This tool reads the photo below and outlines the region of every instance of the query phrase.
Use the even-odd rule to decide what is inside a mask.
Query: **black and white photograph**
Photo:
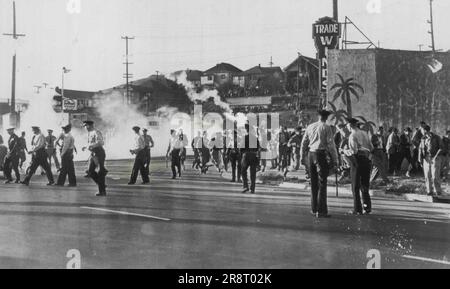
[[[173,269],[167,284],[188,288],[272,288],[280,279],[279,272],[295,269],[450,269],[450,0],[29,0],[0,0],[0,269]]]

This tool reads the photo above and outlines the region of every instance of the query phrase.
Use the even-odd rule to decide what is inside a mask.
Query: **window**
[[[211,76],[208,76],[208,81],[212,81],[213,80],[213,76],[209,75]]]
[[[221,77],[222,80],[226,79],[226,74],[222,74]]]

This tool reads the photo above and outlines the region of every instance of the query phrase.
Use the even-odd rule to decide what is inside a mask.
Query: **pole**
[[[338,0],[333,0],[333,16],[334,20],[339,21],[338,18]]]
[[[135,38],[133,37],[125,36],[121,38],[126,41],[126,62],[124,63],[126,66],[126,72],[124,77],[126,80],[126,94],[127,104],[131,103],[130,102],[130,96],[129,81],[132,76],[129,72],[129,65],[133,63],[130,63],[129,60],[129,40],[133,40]]]
[[[433,0],[429,0],[430,2],[430,20],[427,22],[430,24],[431,30],[429,32],[431,36],[431,44],[430,48],[432,49],[433,53],[436,51],[435,46],[434,26],[433,17]]]
[[[10,112],[12,116],[15,112],[16,98],[16,55],[15,53],[13,57],[12,68],[12,82],[11,97],[11,101]]]

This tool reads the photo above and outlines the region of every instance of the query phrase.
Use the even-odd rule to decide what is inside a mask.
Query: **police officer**
[[[31,149],[29,152],[32,156],[31,164],[28,173],[26,177],[22,183],[23,184],[28,186],[32,177],[35,173],[38,167],[41,166],[47,176],[48,182],[48,186],[54,185],[54,180],[51,168],[48,162],[48,157],[46,149],[46,140],[39,127],[34,126],[32,128],[34,136],[33,136],[31,144]]]
[[[134,143],[134,147],[130,151],[131,154],[136,156],[133,167],[131,176],[128,185],[134,185],[136,182],[139,171],[142,178],[143,184],[149,184],[149,177],[146,168],[147,157],[148,153],[145,144],[144,138],[140,134],[140,127],[134,126],[133,131],[135,132]]]
[[[102,133],[99,130],[95,129],[94,122],[92,121],[85,121],[83,123],[88,133],[88,143],[87,147],[83,147],[82,151],[89,150],[91,153],[91,157],[90,155],[89,162],[88,175],[98,186],[99,192],[95,195],[101,197],[106,196],[106,186],[105,179],[108,172],[105,167],[105,163],[106,155],[104,148],[104,141]]]
[[[290,139],[288,143],[288,147],[291,147],[293,153],[295,164],[294,168],[296,171],[299,170],[300,166],[300,150],[302,139],[302,134],[301,136],[302,128],[303,127],[297,127],[294,134]]]
[[[9,184],[13,182],[11,172],[13,171],[15,172],[16,180],[15,182],[19,184],[20,180],[19,165],[19,161],[20,155],[19,157],[20,148],[19,139],[15,132],[15,128],[10,128],[6,131],[10,136],[8,143],[8,147],[9,151],[6,156],[4,162],[4,175],[6,179],[5,184]]]
[[[59,161],[58,161],[55,143],[57,138],[53,135],[53,131],[52,129],[48,129],[48,134],[45,138],[46,143],[46,147],[48,158],[48,162],[51,168],[52,164],[52,158],[54,162],[56,168],[59,172],[60,166]]]
[[[59,176],[57,180],[57,186],[64,186],[67,175],[69,182],[69,187],[76,187],[77,185],[74,163],[73,158],[74,160],[75,142],[73,135],[72,137],[71,130],[72,128],[70,124],[69,125],[62,127],[63,133],[63,137],[61,137],[62,143],[63,141],[61,152],[61,168]]]
[[[350,153],[353,157],[354,162],[351,168],[352,189],[354,201],[354,209],[349,213],[355,215],[363,215],[363,208],[366,214],[370,214],[372,209],[371,204],[371,199],[369,193],[371,168],[372,164],[370,158],[371,153],[373,150],[373,146],[369,135],[358,127],[359,120],[353,119],[348,119],[347,127],[351,132],[348,143]],[[362,193],[363,205],[361,205],[361,199],[360,192]]]
[[[233,132],[233,142],[232,146],[228,149],[227,153],[231,164],[232,174],[232,178],[231,182],[242,182],[241,180],[241,176],[242,162],[241,164],[242,156],[239,147],[239,135],[237,131],[237,129],[236,128]]]
[[[252,192],[250,193],[255,194],[256,175],[258,164],[259,166],[258,154],[260,147],[258,138],[256,132],[250,131],[250,127],[248,123],[245,126],[245,128],[247,133],[244,139],[244,148],[241,149],[242,159],[242,171],[243,189],[243,193]],[[250,189],[249,189],[247,169],[250,169]]]
[[[181,156],[182,150],[184,146],[183,144],[183,140],[177,135],[176,131],[172,129],[170,132],[171,136],[167,152],[166,157],[171,156],[171,161],[172,179],[176,179],[177,175],[177,169],[178,171],[178,175],[181,179]]]
[[[144,128],[142,131],[143,133],[142,138],[143,136],[145,147],[146,156],[145,164],[146,174],[149,175],[150,173],[151,152],[151,150],[154,146],[154,142],[152,138],[148,133],[148,130]]]
[[[332,127],[326,124],[328,118],[331,113],[325,110],[320,110],[318,113],[319,120],[316,122],[308,126],[302,141],[301,152],[302,152],[300,162],[303,163],[303,159],[308,158],[308,165],[311,181],[311,213],[319,218],[327,218],[331,216],[328,214],[327,199],[327,180],[330,169],[338,163],[337,158],[337,152],[334,140],[334,133]],[[326,159],[331,158],[331,163]]]

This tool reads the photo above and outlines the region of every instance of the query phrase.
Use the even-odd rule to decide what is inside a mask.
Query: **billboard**
[[[74,99],[64,98],[62,104],[63,111],[76,111],[78,109],[78,105],[77,100]]]
[[[334,19],[330,17],[323,17],[313,24],[313,37],[317,51],[317,56],[320,66],[319,81],[320,93],[325,94],[327,90],[328,76],[328,66],[327,55],[329,49],[335,49],[339,48],[339,41],[341,34],[341,27],[339,23]]]

